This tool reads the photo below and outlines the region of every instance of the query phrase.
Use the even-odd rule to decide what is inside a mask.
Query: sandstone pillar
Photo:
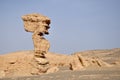
[[[49,66],[49,60],[48,62],[45,56],[45,55],[48,51],[50,47],[50,45],[49,41],[44,38],[44,35],[48,35],[49,34],[48,29],[50,28],[49,23],[50,25],[50,19],[47,17],[40,14],[33,13],[35,14],[29,14],[22,16],[23,21],[24,23],[24,27],[25,31],[30,32],[34,33],[33,34],[32,37],[34,45],[34,59],[35,63],[38,67],[36,68],[38,68],[40,72],[46,72],[48,70]]]

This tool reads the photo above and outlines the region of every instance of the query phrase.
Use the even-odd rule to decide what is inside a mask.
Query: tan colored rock
[[[50,63],[49,62],[47,59],[43,58],[40,58],[36,57],[34,58],[37,63],[41,65],[45,65]]]
[[[84,64],[83,57],[82,59],[81,55],[73,55],[73,59],[70,63],[70,69],[73,70],[81,70],[85,65]]]
[[[61,54],[51,53],[49,52],[46,54],[45,55],[48,60],[50,64],[47,66],[48,65],[43,66],[38,64],[35,60],[34,58],[33,60],[34,56],[34,51],[20,51],[22,52],[17,52],[1,55],[0,56],[0,77],[16,77],[25,76],[40,75],[45,73],[49,73],[50,71],[50,73],[55,71],[55,72],[60,69],[60,71],[63,70],[61,71],[65,70],[62,68],[66,68],[68,70],[70,66],[69,67],[70,63],[77,65],[76,66],[72,65],[74,71],[75,70],[80,70],[89,69],[93,68],[91,69],[97,68],[101,69],[107,67],[105,68],[111,67],[111,65],[113,65],[112,67],[120,67],[119,63],[115,65],[116,64],[113,64],[112,62],[109,67],[109,63],[110,62],[112,61],[111,60],[109,61],[109,57],[110,56],[108,56],[104,53],[105,56],[103,56],[103,53],[102,56],[105,57],[107,58],[104,60],[108,59],[109,62],[104,62],[101,58],[95,57],[97,58],[93,57],[94,54],[96,55],[98,54],[100,57],[100,55],[101,54],[97,53],[92,53],[92,55],[88,57],[87,55],[90,55],[88,54],[84,56],[78,53],[79,54],[69,55]],[[115,58],[116,59],[116,56],[113,55],[115,55],[119,56],[119,55],[118,51],[117,53],[113,53],[112,58]],[[116,60],[115,59],[115,62],[120,62],[120,58]],[[11,64],[11,62],[16,62],[13,64]],[[78,59],[82,58],[81,59],[81,60]],[[78,56],[75,56],[76,55]],[[81,57],[78,57],[79,56]]]
[[[32,67],[31,74],[34,75],[39,75],[43,73],[46,73],[49,68],[49,64],[48,60],[43,58],[39,58],[33,57],[30,63]]]
[[[48,69],[47,73],[53,73],[58,71],[59,69],[59,68],[55,66],[56,67],[52,67]]]
[[[40,36],[42,38],[37,39],[39,38],[34,36],[33,40],[34,44],[34,48],[35,54],[34,55],[38,57],[45,57],[45,55],[48,51],[50,47],[50,45],[49,41],[44,38]]]
[[[22,16],[22,18],[24,22],[24,26],[25,30],[29,32],[33,32],[32,39],[33,39],[35,54],[35,56],[41,56],[39,57],[43,56],[44,58],[44,54],[47,53],[50,47],[50,44],[48,40],[47,41],[44,37],[43,38],[44,34],[49,34],[48,29],[50,28],[49,23],[50,25],[50,19],[47,17],[40,14],[34,13],[33,14],[29,14]]]
[[[5,76],[5,71],[0,71],[0,78],[6,77]]]
[[[90,60],[90,62],[91,60],[90,65],[96,65],[100,67],[111,67],[111,65],[99,59],[95,58],[94,58]]]
[[[47,69],[49,65],[48,65],[49,63],[46,58],[45,55],[48,51],[50,47],[50,44],[48,40],[47,40],[43,37],[45,34],[49,34],[48,29],[50,28],[49,23],[50,25],[50,19],[47,17],[40,14],[33,13],[35,14],[30,14],[22,16],[22,18],[24,22],[24,28],[27,32],[31,32],[33,33],[32,37],[34,45],[34,55],[35,63],[37,63],[39,67],[38,70],[39,68],[39,72],[47,72],[44,70],[48,70]]]
[[[24,22],[24,27],[26,31],[31,32],[35,32],[36,29],[42,26],[48,26],[50,23],[50,19],[47,17],[40,14],[34,13],[33,14],[29,14],[22,16],[22,18]]]

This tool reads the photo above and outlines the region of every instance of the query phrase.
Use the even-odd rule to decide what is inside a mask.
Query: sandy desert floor
[[[65,68],[62,68],[63,70],[53,73],[49,74],[44,74],[39,76],[35,76],[21,77],[6,78],[0,79],[3,80],[120,80],[120,67],[115,67],[107,68],[103,67],[105,68],[90,68],[79,71],[71,71]]]

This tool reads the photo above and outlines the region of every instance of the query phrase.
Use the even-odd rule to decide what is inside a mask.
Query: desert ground
[[[46,54],[47,58],[50,62],[51,69],[50,69],[48,73],[44,73],[39,75],[37,75],[31,73],[36,71],[31,64],[34,52],[34,51],[31,50],[27,51],[21,51],[10,53],[0,55],[0,80],[120,80],[120,48],[114,48],[116,49],[98,50],[92,50],[80,52],[76,52],[70,55],[60,54],[49,52]],[[71,68],[72,66],[72,70]]]

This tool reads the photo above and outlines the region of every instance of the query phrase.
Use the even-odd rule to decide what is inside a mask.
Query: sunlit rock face
[[[49,62],[46,58],[45,55],[48,51],[50,47],[50,45],[49,41],[44,38],[44,35],[49,34],[48,29],[50,28],[49,23],[50,25],[50,19],[47,17],[40,14],[34,13],[33,14],[29,14],[22,16],[23,21],[24,23],[24,27],[25,31],[30,32],[32,32],[33,33],[32,38],[34,46],[34,59],[33,57],[35,64],[36,62],[39,67],[37,67],[40,71],[41,72],[45,72],[47,71],[49,67],[47,66],[49,66]]]

